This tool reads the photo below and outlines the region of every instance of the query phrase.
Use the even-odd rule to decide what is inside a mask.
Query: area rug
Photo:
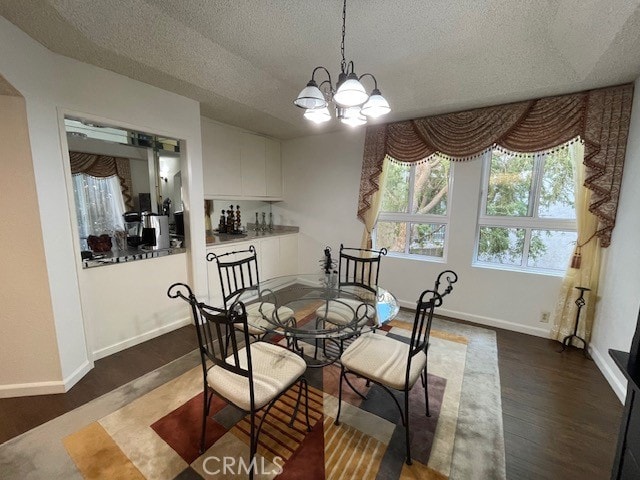
[[[303,415],[299,412],[292,428],[288,427],[298,389],[294,386],[274,407],[265,421],[255,464],[256,478],[303,479],[499,479],[505,478],[504,444],[495,334],[488,330],[435,318],[429,356],[430,418],[424,415],[424,394],[419,381],[410,394],[413,466],[405,465],[405,432],[393,400],[378,386],[356,381],[356,387],[368,397],[364,401],[347,388],[343,390],[341,425],[335,426],[339,369],[336,365],[320,369],[308,369],[311,432],[307,432]],[[244,478],[248,464],[248,420],[238,409],[215,397],[208,419],[206,449],[203,455],[198,454],[202,406],[202,375],[197,353],[193,352],[114,391],[5,443],[0,446],[0,477],[4,479],[99,479],[175,479]],[[405,340],[410,334],[410,313],[402,311],[396,321],[378,333]]]

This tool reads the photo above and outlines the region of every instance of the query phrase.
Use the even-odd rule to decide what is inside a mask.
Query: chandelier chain
[[[342,29],[341,52],[342,59],[341,64],[341,71],[345,73],[347,65],[345,58],[345,38],[346,26],[345,28],[346,22],[346,0],[344,0],[343,6],[342,19]]]

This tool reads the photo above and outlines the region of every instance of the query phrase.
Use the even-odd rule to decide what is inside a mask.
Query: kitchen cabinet
[[[281,276],[280,260],[280,247],[281,237],[273,237],[271,238],[265,238],[260,240],[260,254],[258,258],[260,269],[260,278],[263,280],[270,278]]]
[[[239,174],[240,166],[240,152],[241,144],[239,131],[204,119],[201,123],[202,134],[203,175],[204,191],[205,195],[213,195],[236,196],[241,193],[241,178]]]
[[[282,182],[281,149],[281,142],[270,139],[265,139],[265,162],[266,194],[269,197],[282,197],[283,193]]]
[[[203,118],[201,122],[202,130],[203,170],[204,193],[207,198],[230,198],[237,197],[245,199],[282,200],[282,172],[280,142],[272,139],[224,125]]]
[[[270,278],[298,273],[298,233],[291,234],[267,236],[260,238],[254,238],[229,244],[223,244],[207,247],[207,254],[212,253],[219,255],[229,252],[247,250],[252,244],[256,250],[260,279],[265,280]],[[217,266],[215,260],[207,263],[209,298],[209,303],[214,306],[223,307],[220,282]],[[235,258],[224,257],[231,261]]]
[[[246,133],[241,133],[240,161],[241,181],[242,195],[246,194],[254,196],[267,196],[266,179],[266,147],[265,138],[257,135]]]
[[[279,271],[280,275],[291,275],[299,273],[298,270],[298,235],[289,235],[280,237],[279,248]]]

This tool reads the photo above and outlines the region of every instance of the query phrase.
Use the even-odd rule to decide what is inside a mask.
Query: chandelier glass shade
[[[309,108],[305,110],[304,117],[309,120],[317,124],[320,124],[331,120],[331,115],[327,106],[320,108]]]
[[[304,118],[316,123],[323,123],[332,119],[329,107],[330,102],[334,103],[336,116],[343,123],[353,126],[366,124],[368,118],[377,118],[390,112],[390,105],[378,89],[377,81],[371,73],[365,73],[359,76],[355,73],[353,61],[346,62],[344,52],[346,16],[346,0],[344,0],[343,6],[341,54],[342,54],[341,69],[335,88],[332,82],[330,73],[324,66],[318,66],[313,70],[312,77],[294,101],[295,106],[305,109]],[[369,95],[361,81],[365,77],[370,77],[374,83],[374,87]],[[318,85],[314,77],[318,71],[324,72],[328,78]]]
[[[327,102],[323,94],[314,80],[311,80],[301,92],[295,101],[295,104],[301,108],[311,109],[323,108],[327,106]]]

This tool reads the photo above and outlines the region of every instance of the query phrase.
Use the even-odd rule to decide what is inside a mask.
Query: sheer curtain
[[[372,233],[377,221],[382,202],[388,169],[389,162],[389,158],[385,157],[383,164],[382,171],[379,177],[379,189],[370,197],[370,207],[363,217],[364,228],[361,243],[361,248],[368,249],[372,248]]]
[[[84,174],[76,174],[72,176],[73,181],[74,195],[81,247],[87,249],[86,239],[90,235],[112,234],[117,230],[124,230],[124,222],[123,215],[125,208],[120,182],[117,175],[99,178]]]
[[[592,192],[584,186],[585,172],[585,166],[582,160],[585,151],[581,144],[577,143],[572,146],[576,149],[574,157],[575,161],[574,171],[575,179],[575,205],[578,235],[576,251],[580,253],[581,260],[578,265],[573,261],[567,269],[557,301],[553,317],[552,337],[560,341],[566,336],[572,334],[576,319],[577,309],[575,302],[579,295],[579,291],[574,288],[580,286],[590,288],[591,292],[585,292],[586,305],[582,313],[577,334],[588,342],[590,338],[596,305],[601,256],[600,239],[595,235],[598,229],[598,218],[588,210],[591,200]],[[582,342],[577,342],[576,346],[583,348]]]

